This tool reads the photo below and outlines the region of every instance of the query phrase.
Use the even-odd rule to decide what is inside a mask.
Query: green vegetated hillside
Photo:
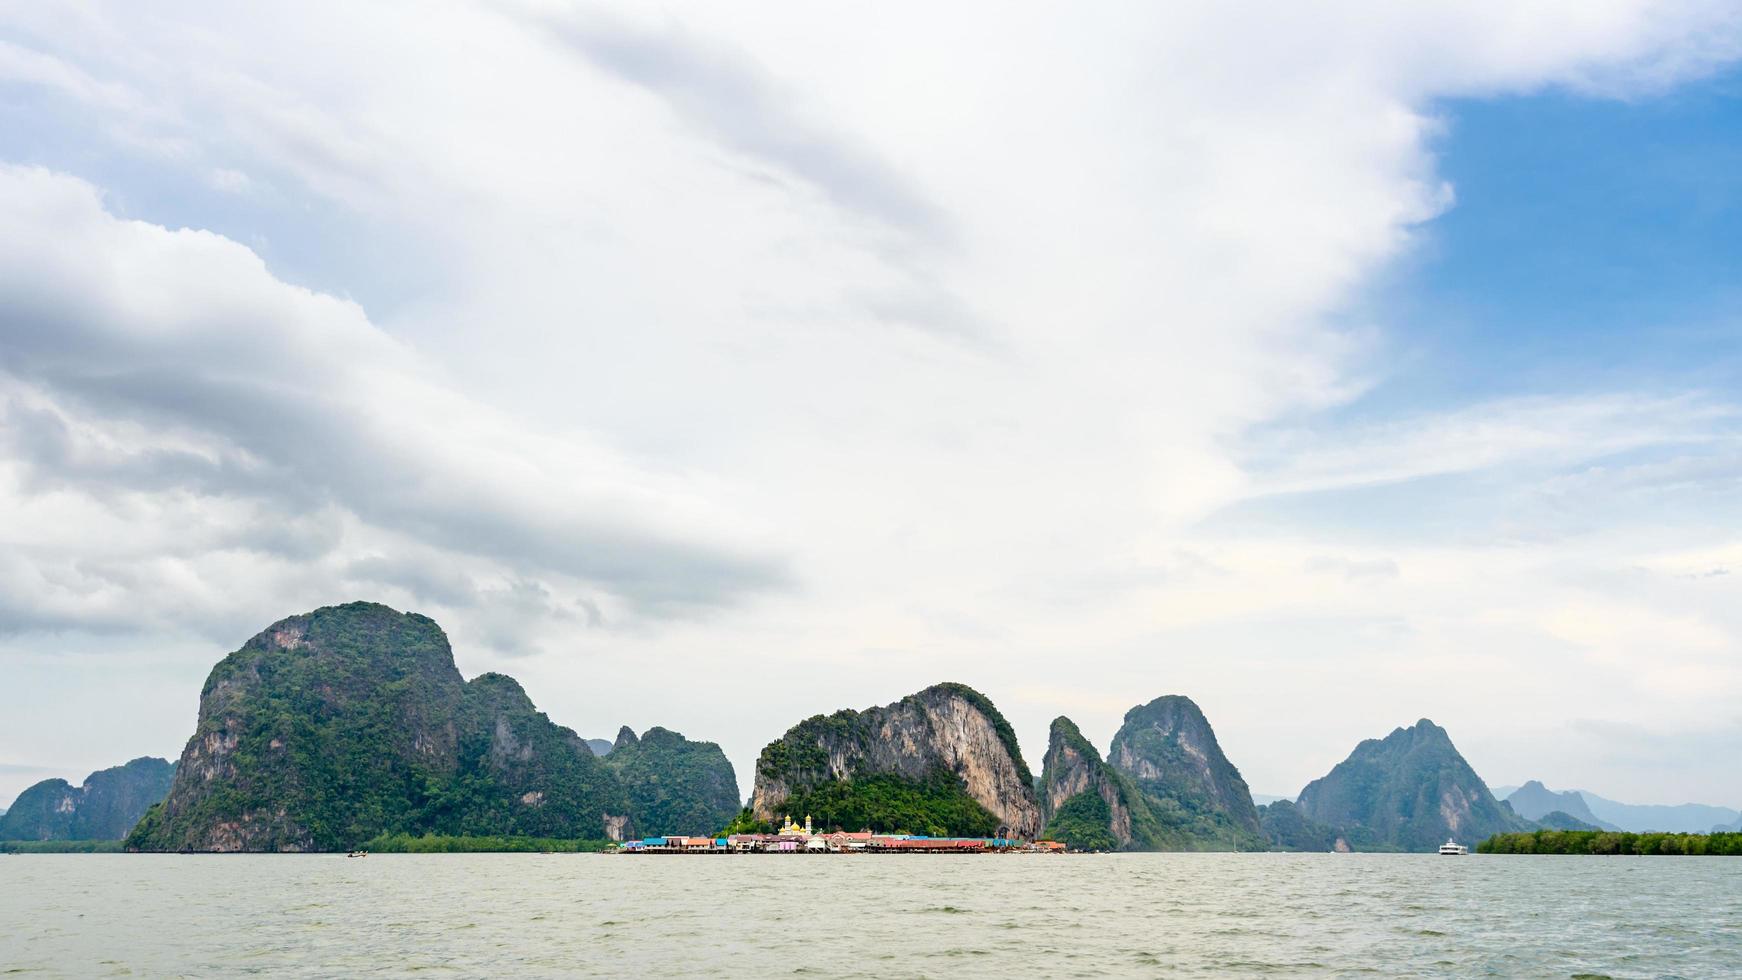
[[[712,742],[691,741],[662,727],[650,728],[639,738],[626,726],[602,761],[623,781],[639,833],[700,835],[713,833],[731,821],[741,808],[735,772],[720,746]]]
[[[1445,730],[1424,719],[1409,728],[1398,728],[1383,740],[1363,740],[1345,761],[1303,789],[1298,800],[1299,815],[1331,832],[1353,850],[1432,851],[1449,838],[1471,843],[1496,834],[1528,830],[1532,825],[1498,802],[1455,748]]]
[[[735,830],[768,828],[783,816],[812,817],[817,826],[946,835],[989,836],[1002,831],[1017,836],[1033,836],[1041,829],[1033,778],[1021,755],[1013,729],[987,698],[964,685],[947,683],[932,686],[891,705],[815,716],[794,726],[760,753],[752,802],[733,824]]]
[[[1244,780],[1223,753],[1206,717],[1191,699],[1171,694],[1128,710],[1104,760],[1068,717],[1053,721],[1040,789],[1048,835],[1078,849],[1115,850],[1251,850],[1264,848],[1258,815]]]
[[[1293,801],[1278,800],[1258,808],[1262,835],[1268,848],[1273,850],[1323,852],[1348,849],[1345,841],[1339,848],[1340,838],[1336,831],[1308,818]]]
[[[1129,776],[1108,765],[1071,719],[1061,716],[1052,722],[1038,795],[1045,820],[1044,837],[1065,843],[1073,849],[1094,851],[1167,849],[1169,836],[1152,812],[1147,801]]]
[[[1162,848],[1184,850],[1252,850],[1264,847],[1257,811],[1246,783],[1223,752],[1206,717],[1192,699],[1170,694],[1130,709],[1110,745],[1107,762],[1135,782],[1159,828]]]
[[[41,841],[119,840],[125,836],[149,807],[163,799],[171,783],[175,766],[163,759],[143,757],[119,766],[91,773],[78,788],[60,779],[44,780],[24,790],[0,820],[0,840]]]
[[[128,839],[129,846],[144,850],[297,851],[349,849],[384,834],[604,839],[633,829],[632,793],[621,771],[601,760],[573,731],[549,721],[511,677],[488,673],[468,682],[457,672],[446,636],[431,619],[362,602],[318,609],[274,624],[216,665],[204,685],[195,733],[185,748],[166,799],[148,811]]]

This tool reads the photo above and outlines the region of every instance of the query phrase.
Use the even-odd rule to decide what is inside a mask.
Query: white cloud
[[[1032,750],[1058,707],[1034,695],[1062,672],[1085,730],[1111,732],[1117,702],[1176,691],[1197,696],[1257,788],[1291,792],[1363,738],[1426,714],[1460,731],[1515,732],[1518,710],[1566,703],[1658,724],[1711,703],[1677,688],[1631,700],[1609,693],[1628,665],[1667,655],[1627,639],[1577,683],[1561,670],[1581,655],[1530,611],[1601,604],[1643,560],[1698,543],[1699,529],[1640,518],[1531,545],[1481,540],[1522,497],[1591,516],[1592,461],[1622,453],[1715,453],[1732,439],[1733,407],[1698,393],[1628,392],[1512,399],[1353,431],[1313,424],[1313,412],[1345,405],[1385,368],[1371,339],[1396,325],[1337,326],[1345,307],[1456,195],[1434,171],[1435,99],[1561,86],[1627,96],[1676,84],[1735,56],[1738,15],[1724,4],[1491,3],[1385,5],[1136,4],[1098,9],[684,4],[654,12],[521,4],[18,8],[0,71],[64,104],[60,136],[185,172],[212,230],[131,221],[124,167],[106,208],[71,154],[51,173],[13,168],[0,175],[5,437],[2,613],[15,628],[224,633],[183,656],[207,662],[276,615],[363,593],[435,613],[454,633],[468,671],[523,653],[510,668],[557,718],[596,733],[660,723],[723,741],[742,769],[783,723],[822,709],[885,700],[947,675],[1003,695]],[[1392,543],[1308,523],[1202,524],[1233,504],[1489,473],[1484,520]],[[599,676],[652,659],[797,671],[792,684],[750,670],[697,690]],[[1739,625],[1665,574],[1639,605],[1733,643]],[[324,260],[293,276],[237,242],[300,242]],[[1521,683],[1497,697],[1470,666],[1514,669]],[[668,614],[700,606],[730,610],[702,620]]]
[[[1735,424],[1742,415],[1742,407],[1694,395],[1663,398],[1624,394],[1580,397],[1536,397],[1495,401],[1447,412],[1315,435],[1301,432],[1282,433],[1253,446],[1252,463],[1256,493],[1285,494],[1370,486],[1505,467],[1532,466],[1546,471],[1645,448],[1680,447],[1738,443]]]
[[[411,350],[373,326],[354,304],[284,285],[246,248],[215,235],[122,221],[104,211],[93,187],[42,170],[0,169],[0,219],[13,232],[0,242],[0,293],[11,319],[0,339],[7,480],[15,514],[45,518],[21,523],[12,533],[6,629],[137,622],[142,592],[182,625],[238,600],[255,616],[286,600],[274,564],[307,570],[350,563],[379,539],[415,539],[428,562],[551,577],[572,600],[658,613],[724,604],[780,581],[776,561],[730,541],[727,520],[674,475],[657,476],[586,440],[538,435],[442,385]],[[256,575],[232,567],[239,554],[259,559]]]

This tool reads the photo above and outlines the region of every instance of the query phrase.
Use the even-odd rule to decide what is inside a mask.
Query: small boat
[[[362,850],[355,850],[347,853],[347,858],[360,858],[367,857],[369,852]]]
[[[1453,840],[1449,840],[1440,846],[1437,853],[1442,856],[1461,856],[1469,854],[1468,847],[1457,843]]]

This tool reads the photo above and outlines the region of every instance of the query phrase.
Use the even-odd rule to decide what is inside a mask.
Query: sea
[[[1742,860],[1732,858],[1268,854],[793,856],[439,855],[330,856],[0,855],[0,974],[25,976],[596,977],[1236,977],[1742,977]]]

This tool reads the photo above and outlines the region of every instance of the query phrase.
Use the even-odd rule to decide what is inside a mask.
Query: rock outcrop
[[[809,718],[766,747],[758,759],[754,791],[747,818],[766,825],[785,815],[812,817],[819,826],[981,836],[1002,832],[1031,838],[1042,825],[1031,772],[1023,761],[1012,728],[987,698],[964,685],[946,683],[931,687],[890,705]]]
[[[351,603],[285,619],[263,631],[214,667],[202,692],[197,728],[184,750],[167,798],[148,812],[128,838],[128,846],[145,850],[274,851],[343,850],[392,832],[600,838],[627,824],[627,796],[618,779],[575,733],[548,720],[510,677],[487,673],[468,683],[458,674],[446,636],[431,619],[370,603]]]
[[[619,778],[628,794],[630,810],[640,831],[645,834],[711,834],[726,826],[739,811],[741,802],[734,769],[717,743],[686,740],[681,734],[659,727],[650,728],[638,738],[625,726],[603,761]]]
[[[1432,851],[1449,838],[1472,845],[1493,834],[1529,830],[1529,823],[1501,805],[1452,744],[1446,731],[1424,718],[1412,727],[1396,729],[1383,740],[1363,740],[1346,760],[1304,788],[1298,799],[1299,811],[1309,819],[1334,830],[1355,850]]]
[[[45,780],[25,789],[0,818],[0,840],[122,840],[152,805],[164,799],[176,768],[165,759],[142,757],[120,766],[91,773],[78,788],[60,779]]]
[[[1069,718],[1061,716],[1052,722],[1038,798],[1044,821],[1044,836],[1080,850],[1155,850],[1164,848],[1164,835],[1137,787],[1129,777],[1105,763],[1100,754]]]
[[[1130,709],[1112,741],[1107,760],[1112,767],[1132,778],[1164,832],[1169,847],[1184,849],[1249,849],[1261,847],[1260,821],[1247,784],[1222,752],[1211,726],[1199,708],[1188,698],[1173,694]]]

